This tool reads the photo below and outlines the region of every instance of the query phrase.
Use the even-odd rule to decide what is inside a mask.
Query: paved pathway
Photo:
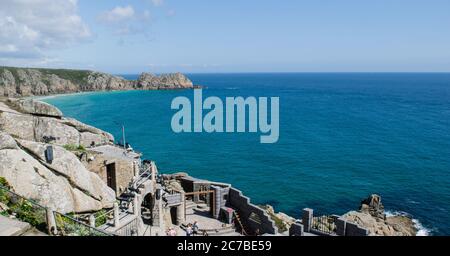
[[[30,224],[3,216],[0,215],[0,236],[45,236],[47,235],[43,233],[34,229]]]

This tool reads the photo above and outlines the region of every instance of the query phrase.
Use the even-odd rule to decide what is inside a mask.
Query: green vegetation
[[[55,217],[58,230],[59,233],[64,236],[105,236],[105,234],[97,231],[91,228],[87,225],[83,225],[81,224],[69,217],[58,213],[56,213]]]
[[[0,177],[0,202],[6,206],[8,208],[0,213],[0,215],[7,216],[14,215],[18,219],[22,221],[26,222],[37,228],[38,230],[45,231],[46,227],[46,210],[29,200],[27,200],[8,191],[8,190],[12,189],[4,177]]]
[[[286,224],[279,218],[275,215],[273,214],[269,214],[271,218],[275,223],[275,224],[277,227],[279,232],[284,232],[288,230]]]
[[[44,74],[49,75],[53,74],[63,79],[69,80],[73,83],[79,85],[86,83],[88,77],[91,72],[90,71],[80,70],[76,70],[56,69],[38,69]]]
[[[101,210],[95,213],[96,222],[95,220],[96,227],[98,227],[104,225],[107,221],[108,220],[107,211],[104,209]]]
[[[0,188],[0,202],[4,204],[8,204],[10,199],[10,198],[6,190],[4,190]],[[6,189],[10,189],[10,186],[4,177],[0,177],[0,186],[6,188]]]
[[[46,209],[36,206],[29,201],[21,199],[16,203],[10,205],[9,211],[16,213],[16,218],[20,220],[28,223],[35,227],[39,230],[44,231],[46,230]]]
[[[86,152],[86,150],[84,146],[80,145],[71,144],[67,144],[63,146],[64,148],[65,149],[72,152]]]
[[[61,69],[55,69],[33,68],[26,68],[10,67],[0,66],[0,72],[5,69],[9,70],[17,80],[19,76],[18,75],[18,70],[23,70],[27,69],[36,70],[40,72],[45,75],[55,75],[63,79],[69,80],[73,83],[77,85],[80,85],[86,83],[88,77],[92,72],[93,71],[83,70]],[[43,79],[44,83],[46,80],[44,77]]]
[[[8,217],[13,216],[19,220],[30,224],[37,229],[43,232],[47,232],[46,215],[46,209],[30,200],[28,200],[17,195],[10,191],[11,188],[5,178],[0,177],[0,202],[4,206],[6,206],[6,210],[0,211],[0,215]],[[88,226],[76,221],[73,213],[65,215],[55,212],[55,217],[59,235],[78,236],[104,236],[105,234],[94,229]],[[105,209],[96,213],[96,216],[98,216],[97,223],[99,226],[106,223],[107,218]]]
[[[10,186],[6,179],[4,177],[0,177],[0,185],[6,188],[10,189]]]
[[[268,211],[268,206],[266,205],[259,205],[259,207],[265,210],[267,214],[269,214],[270,217],[274,222],[277,227],[279,232],[284,232],[288,230],[288,229],[284,221],[275,215],[272,211]]]

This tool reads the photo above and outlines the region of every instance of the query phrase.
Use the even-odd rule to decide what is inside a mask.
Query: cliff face
[[[147,73],[142,74],[137,81],[132,81],[116,76],[104,73],[92,71],[78,70],[46,69],[19,68],[7,67],[0,67],[0,96],[11,97],[18,97],[38,95],[46,95],[68,93],[88,91],[130,90],[147,90],[170,89],[189,89],[194,87],[193,84],[187,77],[180,73],[172,74],[166,74],[158,76]]]
[[[100,145],[111,144],[114,138],[108,133],[70,118],[65,118],[58,109],[48,104],[39,101],[10,99],[5,101],[0,101],[0,177],[5,178],[15,192],[22,196],[36,200],[41,204],[63,213],[76,212],[89,212],[111,207],[115,201],[115,192],[107,186],[98,175],[88,170],[74,153],[67,146],[74,146],[82,149]],[[50,162],[46,157],[46,150],[50,144],[53,148],[54,159]]]

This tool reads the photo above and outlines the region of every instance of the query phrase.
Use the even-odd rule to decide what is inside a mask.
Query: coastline
[[[432,236],[432,229],[425,227],[420,221],[420,220],[413,218],[410,213],[398,211],[393,211],[387,210],[386,213],[386,217],[393,217],[398,216],[403,217],[407,217],[411,218],[411,219],[414,224],[415,229],[416,227],[417,233],[416,231],[416,236]]]
[[[108,93],[121,92],[140,91],[145,91],[143,90],[130,89],[127,89],[123,90],[113,90],[93,91],[83,91],[77,92],[63,93],[47,95],[38,95],[23,97],[18,98],[21,99],[31,99],[39,101],[49,99],[64,97],[71,96],[79,96],[97,94]]]
[[[201,88],[201,85],[194,85],[190,79],[181,73],[172,73],[157,75],[143,72],[136,80],[129,80],[118,76],[100,72],[87,70],[61,69],[29,68],[8,67],[0,66],[0,94],[9,97],[16,98],[34,96],[44,96],[58,94],[99,91],[132,90],[165,90],[192,89]]]
[[[83,95],[87,95],[95,93],[98,93],[98,91],[91,91],[87,92],[82,92],[66,93],[56,94],[41,96],[31,96],[23,97],[20,99],[25,99],[42,100],[50,99],[55,98],[70,96]]]

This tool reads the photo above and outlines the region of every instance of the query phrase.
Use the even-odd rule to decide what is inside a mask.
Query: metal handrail
[[[138,220],[137,215],[136,217],[132,219],[125,224],[114,232],[116,236],[121,236],[121,234],[124,229],[126,233],[128,230],[128,229],[132,228],[132,225],[135,225],[136,227],[136,229],[138,229],[137,224],[138,226]],[[138,230],[135,231],[138,232]]]
[[[79,225],[83,226],[88,229],[90,230],[94,230],[95,232],[109,236],[110,236],[114,235],[104,231],[91,226],[79,220],[62,213],[55,211],[51,211],[54,213],[52,214],[63,216],[63,217],[68,219]],[[27,202],[31,203],[34,206],[40,209],[45,211],[50,210],[44,206],[41,205],[35,201],[36,200],[26,198],[12,191],[6,187],[0,185],[0,189]]]
[[[6,187],[2,186],[3,185],[0,185],[0,189],[1,189],[7,192],[8,193],[13,194],[13,195],[18,197],[29,202],[38,207],[42,209],[46,209],[46,207],[41,205],[35,201],[36,200],[26,198],[12,191]]]
[[[104,230],[101,230],[97,228],[91,226],[76,219],[72,217],[65,214],[60,213],[60,212],[55,211],[53,212],[57,215],[60,215],[84,227],[89,229],[90,230],[94,230],[96,232],[103,234],[107,236],[114,236],[115,234],[110,233]]]
[[[133,188],[137,188],[143,184],[151,175],[152,168],[153,164],[153,161],[150,166],[146,166],[148,167],[143,171],[142,172],[136,179],[132,184],[132,186]]]

